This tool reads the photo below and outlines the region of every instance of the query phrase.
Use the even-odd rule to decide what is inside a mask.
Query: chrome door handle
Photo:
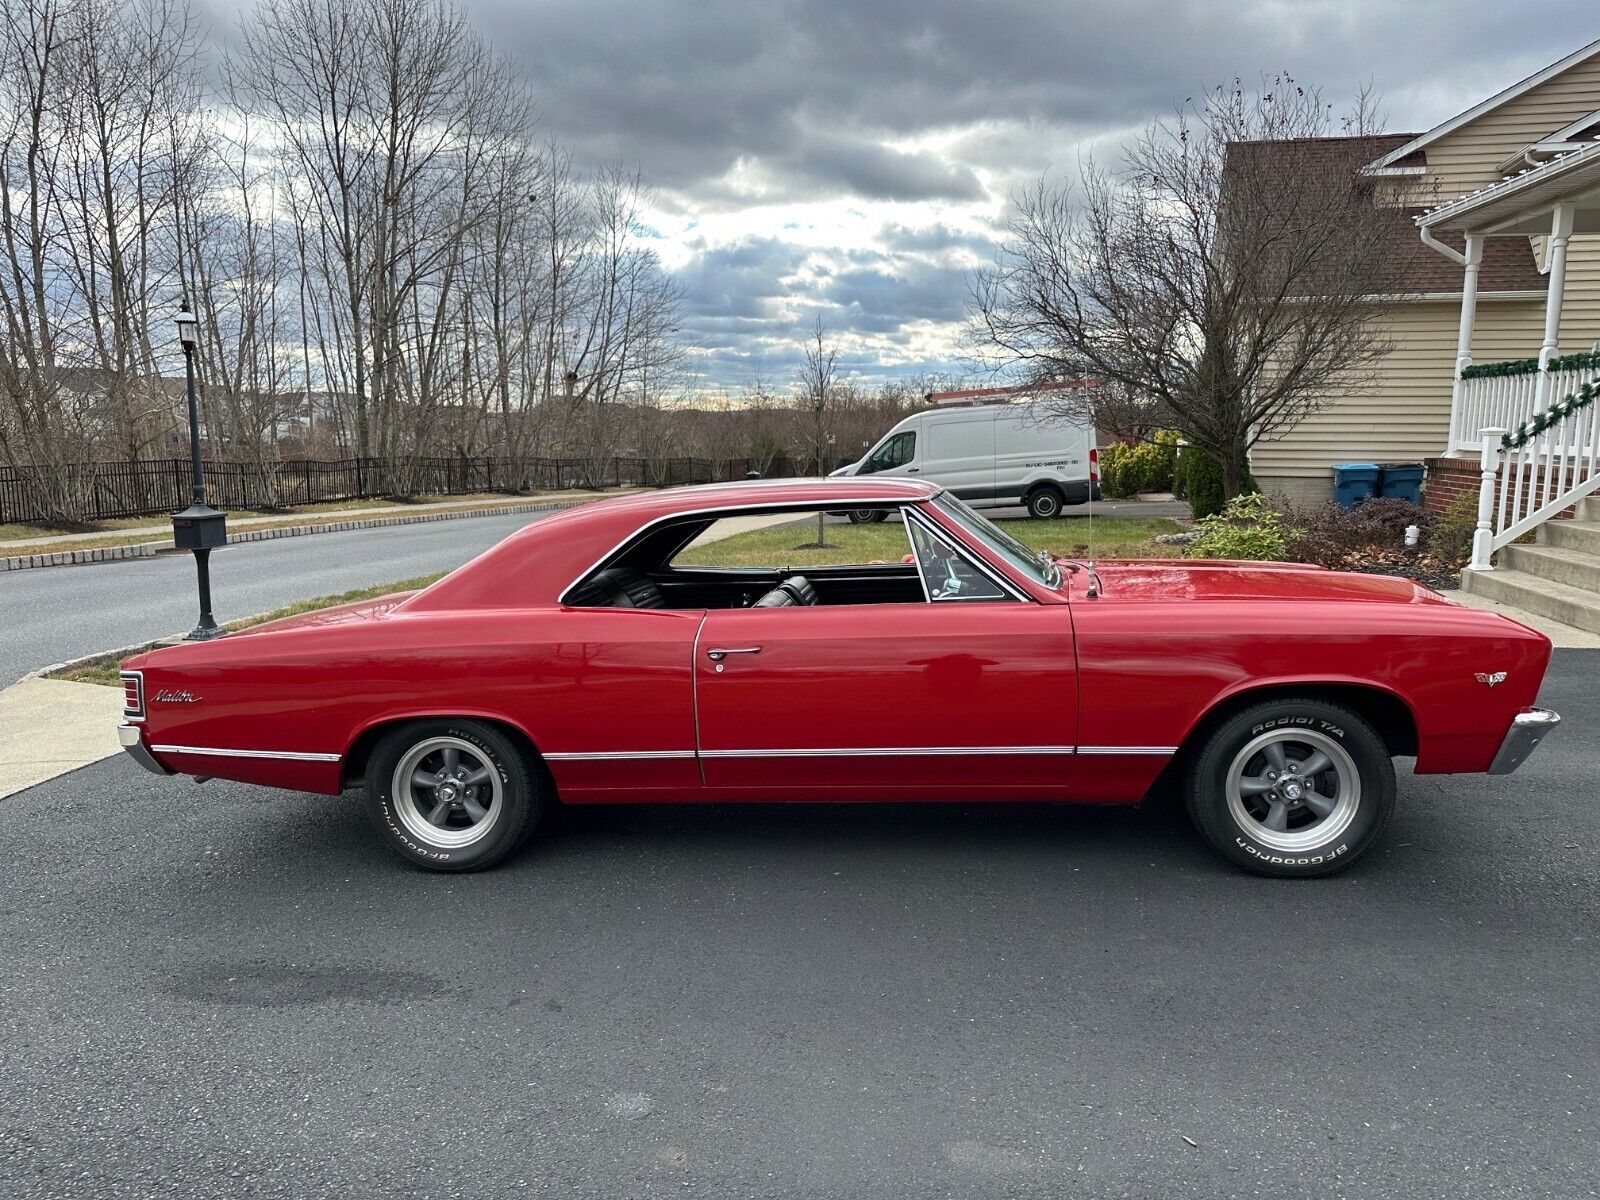
[[[751,647],[717,648],[706,650],[707,657],[714,662],[719,662],[729,655],[736,654],[755,654],[760,652],[762,648],[758,646]]]

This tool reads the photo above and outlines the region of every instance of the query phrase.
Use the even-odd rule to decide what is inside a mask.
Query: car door
[[[708,611],[696,641],[694,666],[698,748],[706,786],[753,799],[970,799],[1060,796],[1067,791],[1077,719],[1077,692],[1070,606],[1035,602],[1005,587],[954,586],[941,575],[922,602]]]

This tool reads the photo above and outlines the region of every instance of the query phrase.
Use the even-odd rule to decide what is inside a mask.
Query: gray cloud
[[[702,341],[707,369],[735,383],[753,367],[785,375],[798,357],[798,336],[818,312],[887,361],[919,328],[958,319],[966,265],[993,252],[990,240],[950,226],[945,209],[988,199],[997,211],[1008,189],[1048,168],[1070,174],[1083,150],[1111,151],[1125,134],[1218,82],[1285,69],[1341,101],[1370,79],[1385,98],[1392,129],[1423,129],[1577,47],[1592,22],[1592,0],[1530,0],[1514,10],[1467,0],[1401,3],[1388,0],[795,0],[755,3],[745,0],[465,0],[474,23],[528,73],[549,131],[589,162],[620,160],[640,166],[672,212],[714,215],[813,200],[896,204],[896,223],[881,228],[875,262],[790,244],[780,225],[729,246],[699,245],[681,274],[691,296],[690,328]],[[730,178],[737,167],[760,178],[755,191]]]

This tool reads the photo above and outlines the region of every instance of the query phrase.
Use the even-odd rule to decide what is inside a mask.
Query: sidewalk
[[[0,797],[5,797],[119,752],[116,730],[121,715],[122,693],[118,688],[29,677],[0,692]]]

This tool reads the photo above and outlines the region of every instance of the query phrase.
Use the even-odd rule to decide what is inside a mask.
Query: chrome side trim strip
[[[692,750],[671,750],[667,751],[617,751],[595,752],[556,752],[546,753],[542,756],[548,761],[614,761],[676,759],[694,759],[697,753]]]
[[[154,745],[149,748],[155,753],[175,753],[222,757],[271,759],[289,761],[316,762],[340,762],[342,754],[288,751],[252,750],[174,745]]]
[[[1070,746],[978,746],[974,747],[877,747],[730,749],[700,751],[698,757],[706,759],[823,757],[928,756],[1048,756],[1097,755],[1169,756],[1176,753],[1176,747],[1142,746],[1100,746],[1075,748]],[[662,751],[549,752],[542,756],[548,761],[694,760],[696,752],[691,749]],[[159,750],[178,749],[170,747],[155,747]],[[259,752],[218,752],[213,753],[263,753]]]
[[[703,758],[863,757],[868,756],[1006,756],[1031,755],[1072,755],[1075,751],[1071,746],[1018,746],[1002,747],[991,746],[987,747],[905,747],[706,750],[700,753]]]

